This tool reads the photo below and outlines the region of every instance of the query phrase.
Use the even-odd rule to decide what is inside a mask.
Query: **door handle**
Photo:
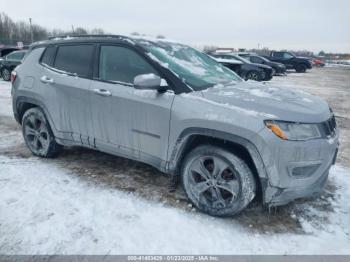
[[[93,92],[98,95],[105,96],[110,96],[112,95],[110,91],[103,89],[93,89]]]
[[[54,82],[54,80],[53,79],[48,77],[44,75],[44,77],[43,75],[40,79],[41,82],[48,84],[53,84]]]

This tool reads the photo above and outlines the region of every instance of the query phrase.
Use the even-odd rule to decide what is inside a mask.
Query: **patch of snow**
[[[152,73],[148,73],[150,74],[143,74],[139,76],[138,76],[140,80],[145,80],[154,79],[154,78],[156,75]]]
[[[160,65],[168,69],[169,68],[169,64],[167,63],[165,63],[159,60],[156,56],[149,52],[146,54],[153,60]]]
[[[162,48],[156,48],[158,51],[160,53],[166,57],[167,57],[168,60],[178,65],[182,68],[193,74],[203,76],[207,75],[207,70],[203,65],[201,61],[195,57],[191,57],[194,59],[190,61],[186,61],[185,59],[180,59],[174,56],[171,56],[167,51]]]
[[[327,142],[328,140],[328,143],[332,145],[333,144],[334,144],[336,137],[333,137],[329,136]]]
[[[267,98],[271,98],[272,96],[271,94],[260,89],[249,89],[249,93],[254,96]]]
[[[168,85],[168,84],[166,80],[162,78],[161,81],[161,82],[160,86],[163,87],[169,86]]]
[[[126,193],[107,187],[99,186],[79,178],[69,171],[37,158],[23,159],[0,156],[0,254],[7,254],[204,254],[349,254],[350,240],[348,227],[350,223],[349,209],[350,193],[350,172],[340,167],[332,168],[330,178],[333,184],[338,188],[332,204],[335,212],[326,212],[330,223],[320,229],[308,221],[300,219],[301,224],[307,234],[286,233],[282,234],[259,233],[243,227],[233,220],[214,218],[198,213],[191,213],[140,199],[133,194]]]
[[[11,99],[9,99],[11,96],[11,82],[7,82],[2,80],[0,80],[0,114],[4,116],[8,116],[13,117],[12,103]]]
[[[8,132],[10,133],[0,135],[0,151],[10,147],[24,143],[23,137],[17,132]],[[1,121],[1,115],[0,117],[0,123]]]
[[[151,42],[155,42],[155,43],[159,42],[170,43],[177,44],[180,42],[178,41],[173,39],[167,38],[158,38],[151,35],[143,34],[139,34],[141,35],[130,35],[129,37],[136,40],[142,40]]]
[[[305,98],[302,98],[302,101],[309,103],[313,103],[313,101],[311,99],[307,98],[303,97]]]
[[[222,90],[217,93],[219,96],[232,96],[236,95],[236,92],[230,91],[224,91]]]
[[[136,45],[136,43],[130,39],[128,38],[122,38],[123,40],[133,45]]]
[[[156,77],[160,77],[152,73],[148,73],[150,74],[143,74],[139,76],[138,77],[138,81],[142,81],[152,79],[154,79],[155,75]],[[161,79],[160,86],[168,86],[168,84],[166,80],[162,78]]]

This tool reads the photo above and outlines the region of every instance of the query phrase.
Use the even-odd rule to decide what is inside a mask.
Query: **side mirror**
[[[138,75],[134,78],[134,88],[144,90],[165,90],[167,85],[165,85],[164,86],[163,81],[165,81],[158,76],[152,73],[148,74],[144,74]]]

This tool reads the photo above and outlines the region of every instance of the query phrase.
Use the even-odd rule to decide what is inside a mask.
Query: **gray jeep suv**
[[[181,177],[183,187],[189,199],[198,209],[211,215],[220,216],[232,215],[242,210],[258,195],[264,204],[273,206],[285,204],[294,199],[312,195],[321,191],[326,183],[329,170],[336,158],[338,145],[338,132],[333,114],[326,102],[319,98],[292,90],[285,90],[269,84],[242,81],[236,74],[218,63],[210,57],[190,47],[177,43],[158,39],[112,36],[90,36],[60,37],[32,45],[24,61],[12,74],[13,111],[16,119],[22,126],[24,141],[35,156],[54,157],[66,146],[76,145],[86,147],[137,160],[149,164],[166,173]]]

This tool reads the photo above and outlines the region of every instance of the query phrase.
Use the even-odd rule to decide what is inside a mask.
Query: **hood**
[[[202,91],[204,98],[213,102],[223,104],[223,106],[230,106],[233,108],[239,108],[253,112],[257,112],[258,115],[265,117],[265,119],[277,119],[287,121],[309,123],[319,123],[327,120],[330,116],[330,112],[328,104],[320,98],[301,91],[293,90],[289,88],[283,88],[267,83],[259,83],[251,81],[243,82],[244,81],[228,86],[219,85]]]
[[[285,68],[286,66],[285,65],[281,63],[275,62],[270,61],[268,64],[268,65],[277,67],[281,68]]]
[[[296,56],[295,58],[300,59],[298,60],[303,60],[305,62],[306,61],[310,63],[311,63],[312,59],[313,58],[307,57]]]
[[[309,60],[313,60],[312,59],[311,57],[308,57],[296,56],[296,58]]]

